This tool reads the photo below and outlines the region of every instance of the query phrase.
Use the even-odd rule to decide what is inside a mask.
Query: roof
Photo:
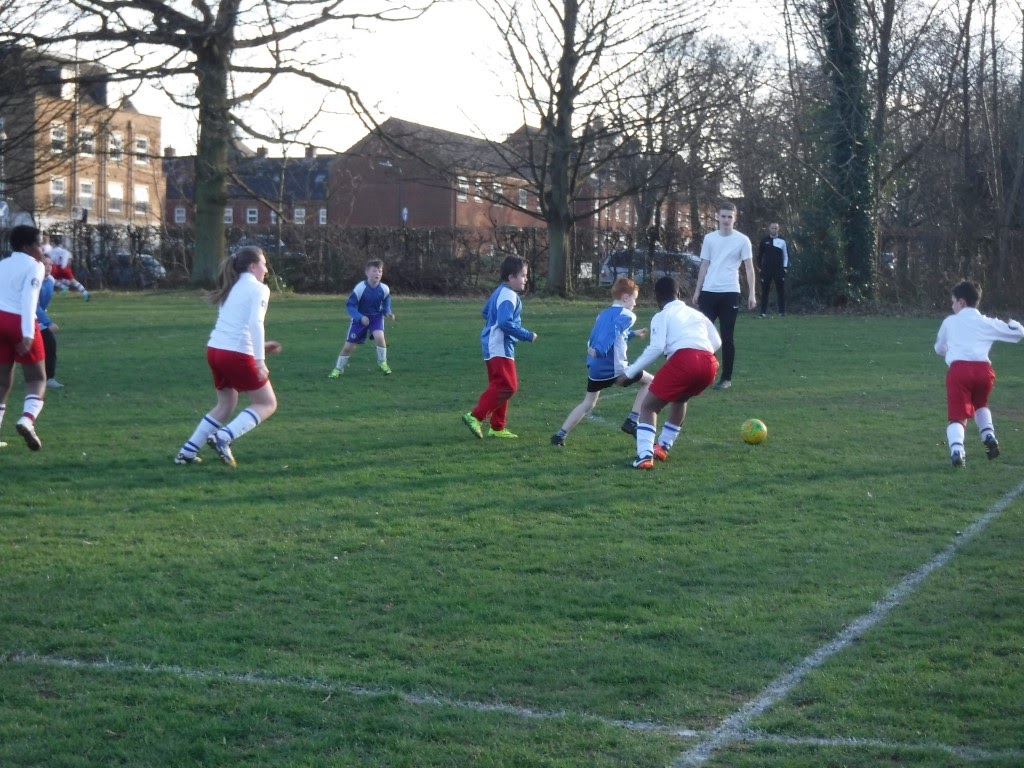
[[[232,179],[229,183],[228,196],[232,199],[243,199],[248,198],[287,202],[319,200],[326,200],[328,195],[328,168],[335,155],[295,158],[274,158],[257,156],[238,159],[234,166]]]
[[[391,117],[345,152],[350,155],[370,155],[396,157],[415,157],[446,173],[452,174],[476,172],[511,176],[507,147],[490,141]]]

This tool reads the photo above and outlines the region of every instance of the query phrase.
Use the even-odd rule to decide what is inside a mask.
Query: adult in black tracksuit
[[[771,284],[774,282],[777,290],[777,300],[779,315],[785,315],[785,277],[789,259],[787,243],[783,238],[779,237],[779,223],[771,223],[769,229],[769,235],[760,241],[758,253],[758,266],[760,274],[761,290],[761,317],[766,317]]]

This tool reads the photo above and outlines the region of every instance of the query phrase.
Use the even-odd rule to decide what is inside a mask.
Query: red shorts
[[[666,402],[676,402],[685,401],[699,394],[713,383],[718,369],[718,361],[712,352],[690,348],[677,350],[656,373],[649,389],[654,396]]]
[[[3,311],[0,311],[0,364],[8,365],[14,362],[22,364],[35,364],[45,359],[45,352],[42,338],[38,323],[34,321],[35,330],[32,345],[27,354],[21,354],[17,352],[17,347],[23,340],[20,315]]]
[[[959,361],[953,361],[948,370],[946,380],[948,421],[953,422],[962,422],[974,416],[976,409],[986,407],[995,381],[995,373],[990,364],[983,361]]]
[[[64,267],[54,264],[52,267],[52,275],[55,280],[65,280],[76,281],[75,275],[69,266]]]
[[[215,389],[220,390],[229,388],[241,392],[247,392],[257,390],[266,384],[269,380],[261,377],[255,358],[251,355],[209,347],[207,347],[207,361],[213,375]]]

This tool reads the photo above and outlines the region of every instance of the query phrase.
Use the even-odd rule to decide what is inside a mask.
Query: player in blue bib
[[[614,385],[618,377],[622,376],[628,363],[627,356],[627,342],[633,337],[646,338],[648,329],[632,330],[637,318],[633,312],[639,293],[638,287],[630,278],[618,278],[612,288],[613,304],[598,315],[589,338],[587,356],[588,378],[585,397],[570,413],[559,431],[550,438],[553,446],[564,446],[567,435],[595,406],[602,390]],[[640,407],[653,376],[643,371],[628,383],[640,382],[641,386],[634,402],[632,410],[622,426],[622,431],[635,436]]]

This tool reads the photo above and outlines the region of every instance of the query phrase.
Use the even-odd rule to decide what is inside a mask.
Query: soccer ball
[[[756,419],[748,419],[741,425],[741,436],[744,442],[751,444],[758,444],[763,442],[767,437],[767,428],[763,421]]]

